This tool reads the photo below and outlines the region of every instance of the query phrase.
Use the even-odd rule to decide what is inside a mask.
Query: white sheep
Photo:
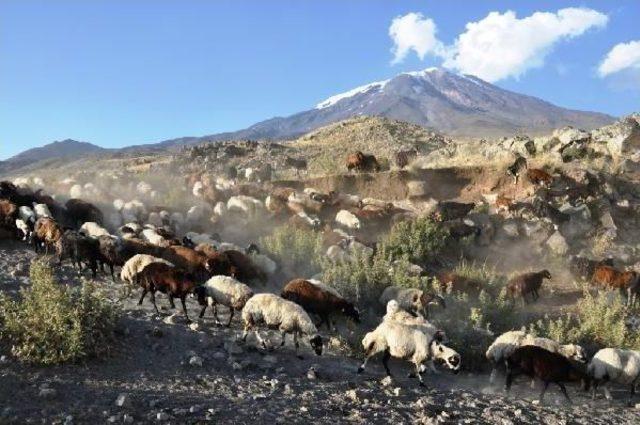
[[[436,327],[423,318],[414,316],[410,313],[402,309],[396,300],[390,300],[387,304],[385,317],[383,317],[383,321],[394,321],[409,326],[413,326],[418,329],[422,329],[427,332],[434,333],[439,330]]]
[[[360,229],[362,225],[360,221],[357,216],[350,212],[346,210],[340,210],[336,215],[335,219],[336,223],[344,227],[355,230]]]
[[[69,189],[69,194],[71,198],[82,198],[83,196],[83,190],[81,185],[79,184],[75,184]]]
[[[39,204],[35,202],[31,205],[33,205],[33,210],[37,218],[47,217],[51,218],[52,216],[51,212],[46,204]]]
[[[225,178],[226,177],[217,177],[215,181],[215,185],[216,189],[223,191],[229,190],[235,186],[235,182],[233,180]]]
[[[252,289],[248,286],[232,277],[220,275],[211,277],[206,283],[196,288],[195,293],[198,299],[199,304],[203,306],[199,318],[204,316],[207,306],[212,306],[216,322],[219,322],[217,311],[217,305],[220,304],[229,308],[230,314],[227,327],[231,325],[235,310],[239,311],[242,310],[246,303],[253,295]]]
[[[218,251],[223,252],[231,250],[239,251],[242,252],[243,248],[233,243],[227,242],[220,242],[218,246]]]
[[[29,238],[31,234],[31,229],[26,222],[22,219],[16,219],[15,222],[16,227],[22,234],[23,235],[22,240],[25,241],[29,240]]]
[[[333,192],[329,194],[332,196],[330,201],[331,205],[336,205],[349,208],[362,208],[362,202],[361,198],[355,195],[346,194],[344,193]]]
[[[314,229],[318,229],[321,225],[321,220],[316,217],[309,216],[306,212],[302,211],[296,214],[297,218],[303,223]]]
[[[19,217],[26,223],[35,223],[36,219],[36,215],[32,208],[31,208],[27,206],[20,206],[18,210]]]
[[[160,247],[168,247],[168,240],[159,234],[158,234],[156,230],[152,228],[146,228],[142,230],[141,236],[143,240],[148,242],[153,245]]]
[[[388,376],[392,376],[387,363],[391,357],[407,360],[414,364],[416,368],[416,374],[422,387],[424,385],[421,374],[425,372],[429,361],[440,360],[451,370],[455,373],[459,372],[461,365],[460,355],[454,350],[442,343],[443,334],[438,331],[432,333],[391,320],[385,320],[374,330],[366,334],[362,341],[365,354],[365,359],[358,369],[358,374],[364,370],[369,359],[374,355],[381,352],[385,353],[382,361]]]
[[[138,234],[143,230],[143,227],[138,223],[134,222],[130,222],[128,223],[127,223],[119,229],[119,233],[131,233],[127,230],[130,230],[137,235]]]
[[[230,211],[239,211],[243,213],[248,216],[255,216],[264,210],[264,204],[259,200],[255,198],[249,196],[243,195],[231,196],[227,201],[227,209]]]
[[[120,199],[115,199],[112,203],[114,209],[119,212],[120,211],[124,208],[125,202],[124,200]]]
[[[192,192],[193,196],[200,198],[202,198],[203,197],[204,185],[201,181],[196,181],[192,189]]]
[[[175,266],[170,262],[160,258],[145,254],[136,254],[124,263],[120,275],[122,280],[130,284],[135,284],[137,276],[150,264],[155,263],[162,263],[172,267]]]
[[[227,204],[221,201],[219,203],[218,201],[214,207],[213,213],[218,216],[220,217],[224,217],[227,213],[228,209],[227,208]]]
[[[401,308],[415,315],[427,315],[427,306],[435,301],[444,307],[445,305],[444,299],[440,296],[415,288],[405,288],[394,286],[390,286],[385,289],[380,297],[379,301],[383,306],[387,306],[388,302],[392,300],[396,300]]]
[[[195,245],[198,245],[204,243],[216,247],[221,243],[214,239],[211,235],[203,233],[191,232],[187,232],[184,237],[189,241]]]
[[[143,217],[147,216],[147,211],[145,205],[140,201],[136,199],[125,203],[121,211],[124,221],[127,222],[141,221]]]
[[[264,293],[255,295],[247,301],[242,312],[242,317],[244,324],[243,340],[245,341],[249,332],[257,325],[263,323],[268,327],[272,329],[276,328],[280,330],[282,337],[281,346],[284,345],[286,333],[293,334],[296,355],[301,358],[298,354],[299,343],[298,342],[298,337],[304,335],[309,338],[309,342],[317,355],[322,354],[323,342],[315,325],[309,316],[302,307],[295,303],[284,299],[279,296],[272,294]],[[256,333],[259,342],[265,348],[267,348],[265,341]]]
[[[606,381],[603,389],[607,400],[611,400],[611,395],[609,389],[610,382],[613,382],[625,385],[630,386],[630,395],[629,402],[635,392],[635,388],[640,377],[640,351],[614,348],[605,348],[598,351],[590,361],[587,368],[587,374],[593,380],[592,385],[592,398],[595,399],[597,387],[601,382]]]
[[[111,236],[109,232],[105,228],[94,222],[86,222],[82,224],[79,230],[86,235],[90,237],[97,238],[101,236]]]
[[[585,363],[587,359],[586,353],[583,347],[575,344],[570,344],[562,345],[555,341],[547,338],[536,337],[521,330],[519,331],[509,331],[502,334],[490,345],[485,354],[487,359],[492,362],[494,366],[490,378],[490,383],[494,382],[497,372],[497,366],[504,363],[509,356],[520,346],[534,345],[545,349],[549,351],[558,353],[569,359],[579,362]]]

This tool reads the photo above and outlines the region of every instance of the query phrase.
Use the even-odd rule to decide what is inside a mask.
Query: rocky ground
[[[394,379],[385,379],[381,365],[375,360],[362,375],[355,374],[359,361],[332,349],[319,358],[306,349],[304,359],[298,360],[289,346],[268,353],[254,349],[251,338],[246,345],[236,342],[241,330],[237,319],[230,329],[217,327],[209,316],[188,327],[181,315],[172,315],[164,308],[158,317],[147,300],[142,307],[136,306],[137,292],[119,302],[123,308],[120,342],[110,357],[81,364],[42,368],[22,365],[10,357],[8,347],[0,346],[0,423],[200,423],[208,421],[223,423],[303,423],[311,420],[315,423],[476,423],[499,424],[524,423],[575,423],[630,424],[640,422],[640,405],[626,406],[626,393],[620,388],[614,394],[616,401],[608,405],[601,396],[594,403],[574,386],[569,389],[574,404],[565,404],[556,388],[550,388],[543,405],[536,402],[537,390],[531,390],[526,380],[520,381],[509,396],[488,385],[488,374],[476,375],[465,372],[455,376],[444,372],[426,378],[427,388],[420,388],[414,379],[405,378],[409,370],[407,364],[392,362],[391,367],[396,375]],[[19,243],[2,241],[0,245],[0,289],[13,293],[28,284],[28,264],[34,253]],[[122,284],[98,277],[114,300],[122,296]],[[72,284],[77,283],[77,274],[66,265],[58,272],[60,280]],[[192,318],[197,317],[198,307],[191,300],[188,306]],[[159,304],[165,308],[168,304],[160,295]]]

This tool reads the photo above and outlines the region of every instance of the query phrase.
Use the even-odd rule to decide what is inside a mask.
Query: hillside
[[[112,151],[90,143],[69,139],[61,141],[56,141],[40,147],[27,150],[0,163],[0,173],[7,172],[42,161],[64,159],[73,159],[95,154],[101,154]]]

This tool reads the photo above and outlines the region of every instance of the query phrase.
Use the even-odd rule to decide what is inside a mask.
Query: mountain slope
[[[90,143],[77,141],[71,139],[67,139],[62,141],[55,141],[44,146],[27,150],[0,163],[0,171],[6,172],[18,168],[41,161],[65,158],[75,158],[93,154],[99,154],[111,151],[110,149],[106,149]]]
[[[403,73],[391,79],[368,84],[331,97],[318,104],[315,108],[286,117],[277,117],[259,123],[240,131],[202,137],[196,140],[263,139],[285,139],[294,138],[324,125],[362,115],[387,117],[429,127],[451,136],[486,137],[507,136],[522,133],[536,135],[550,132],[554,129],[568,125],[589,130],[613,122],[614,118],[605,114],[565,109],[537,98],[505,90],[472,76],[458,75],[439,68],[430,68],[422,71]],[[161,142],[162,147],[184,144],[182,138]]]

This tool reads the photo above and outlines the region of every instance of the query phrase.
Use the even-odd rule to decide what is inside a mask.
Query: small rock
[[[304,406],[301,406],[300,409],[301,412],[308,412],[308,408]]]
[[[199,330],[200,326],[197,322],[194,322],[190,323],[189,326],[188,326],[190,330],[194,331],[194,332]]]
[[[171,325],[173,325],[177,323],[176,319],[178,315],[176,314],[178,313],[175,313],[168,316],[163,319],[163,323]]]
[[[116,415],[112,415],[107,418],[107,422],[110,423],[114,423],[118,422],[119,417]]]
[[[72,425],[73,423],[73,416],[71,415],[67,415],[64,420],[63,423],[63,425]]]
[[[212,356],[214,360],[216,360],[221,361],[226,359],[226,355],[224,352],[220,351],[219,351],[215,353]]]
[[[387,376],[380,381],[381,385],[386,387],[387,386],[391,385],[391,384],[393,381],[391,376]]]
[[[39,393],[39,397],[44,398],[52,398],[56,396],[57,395],[57,391],[55,389],[47,387],[45,387],[40,389]]]
[[[162,330],[160,328],[156,327],[154,327],[151,332],[151,333],[154,337],[158,337],[159,338],[163,336],[164,335]]]
[[[203,361],[202,357],[195,355],[189,358],[189,365],[193,366],[202,367],[203,365]]]
[[[194,414],[199,412],[202,411],[202,406],[198,405],[194,405],[189,408],[189,413]]]
[[[127,424],[130,424],[134,422],[134,417],[129,414],[125,414],[123,417],[123,422]]]
[[[393,389],[393,392],[396,397],[400,395],[400,391],[401,391],[400,387],[397,387]]]
[[[358,401],[358,397],[357,393],[355,389],[347,390],[345,394],[347,398],[354,402],[356,402]]]
[[[124,407],[128,407],[130,403],[129,402],[128,395],[125,393],[121,393],[123,394],[119,394],[117,398],[116,397],[115,405],[122,408]]]
[[[233,362],[232,365],[233,370],[242,370],[243,368],[243,367],[240,363],[236,362]]]
[[[308,379],[313,380],[317,379],[317,373],[314,367],[313,366],[307,371],[307,375],[306,375]]]
[[[0,357],[0,364],[5,364],[9,362],[9,359],[7,355],[3,355],[1,356]]]
[[[168,413],[164,412],[158,412],[156,415],[156,419],[159,421],[166,421],[170,419],[170,415]]]

